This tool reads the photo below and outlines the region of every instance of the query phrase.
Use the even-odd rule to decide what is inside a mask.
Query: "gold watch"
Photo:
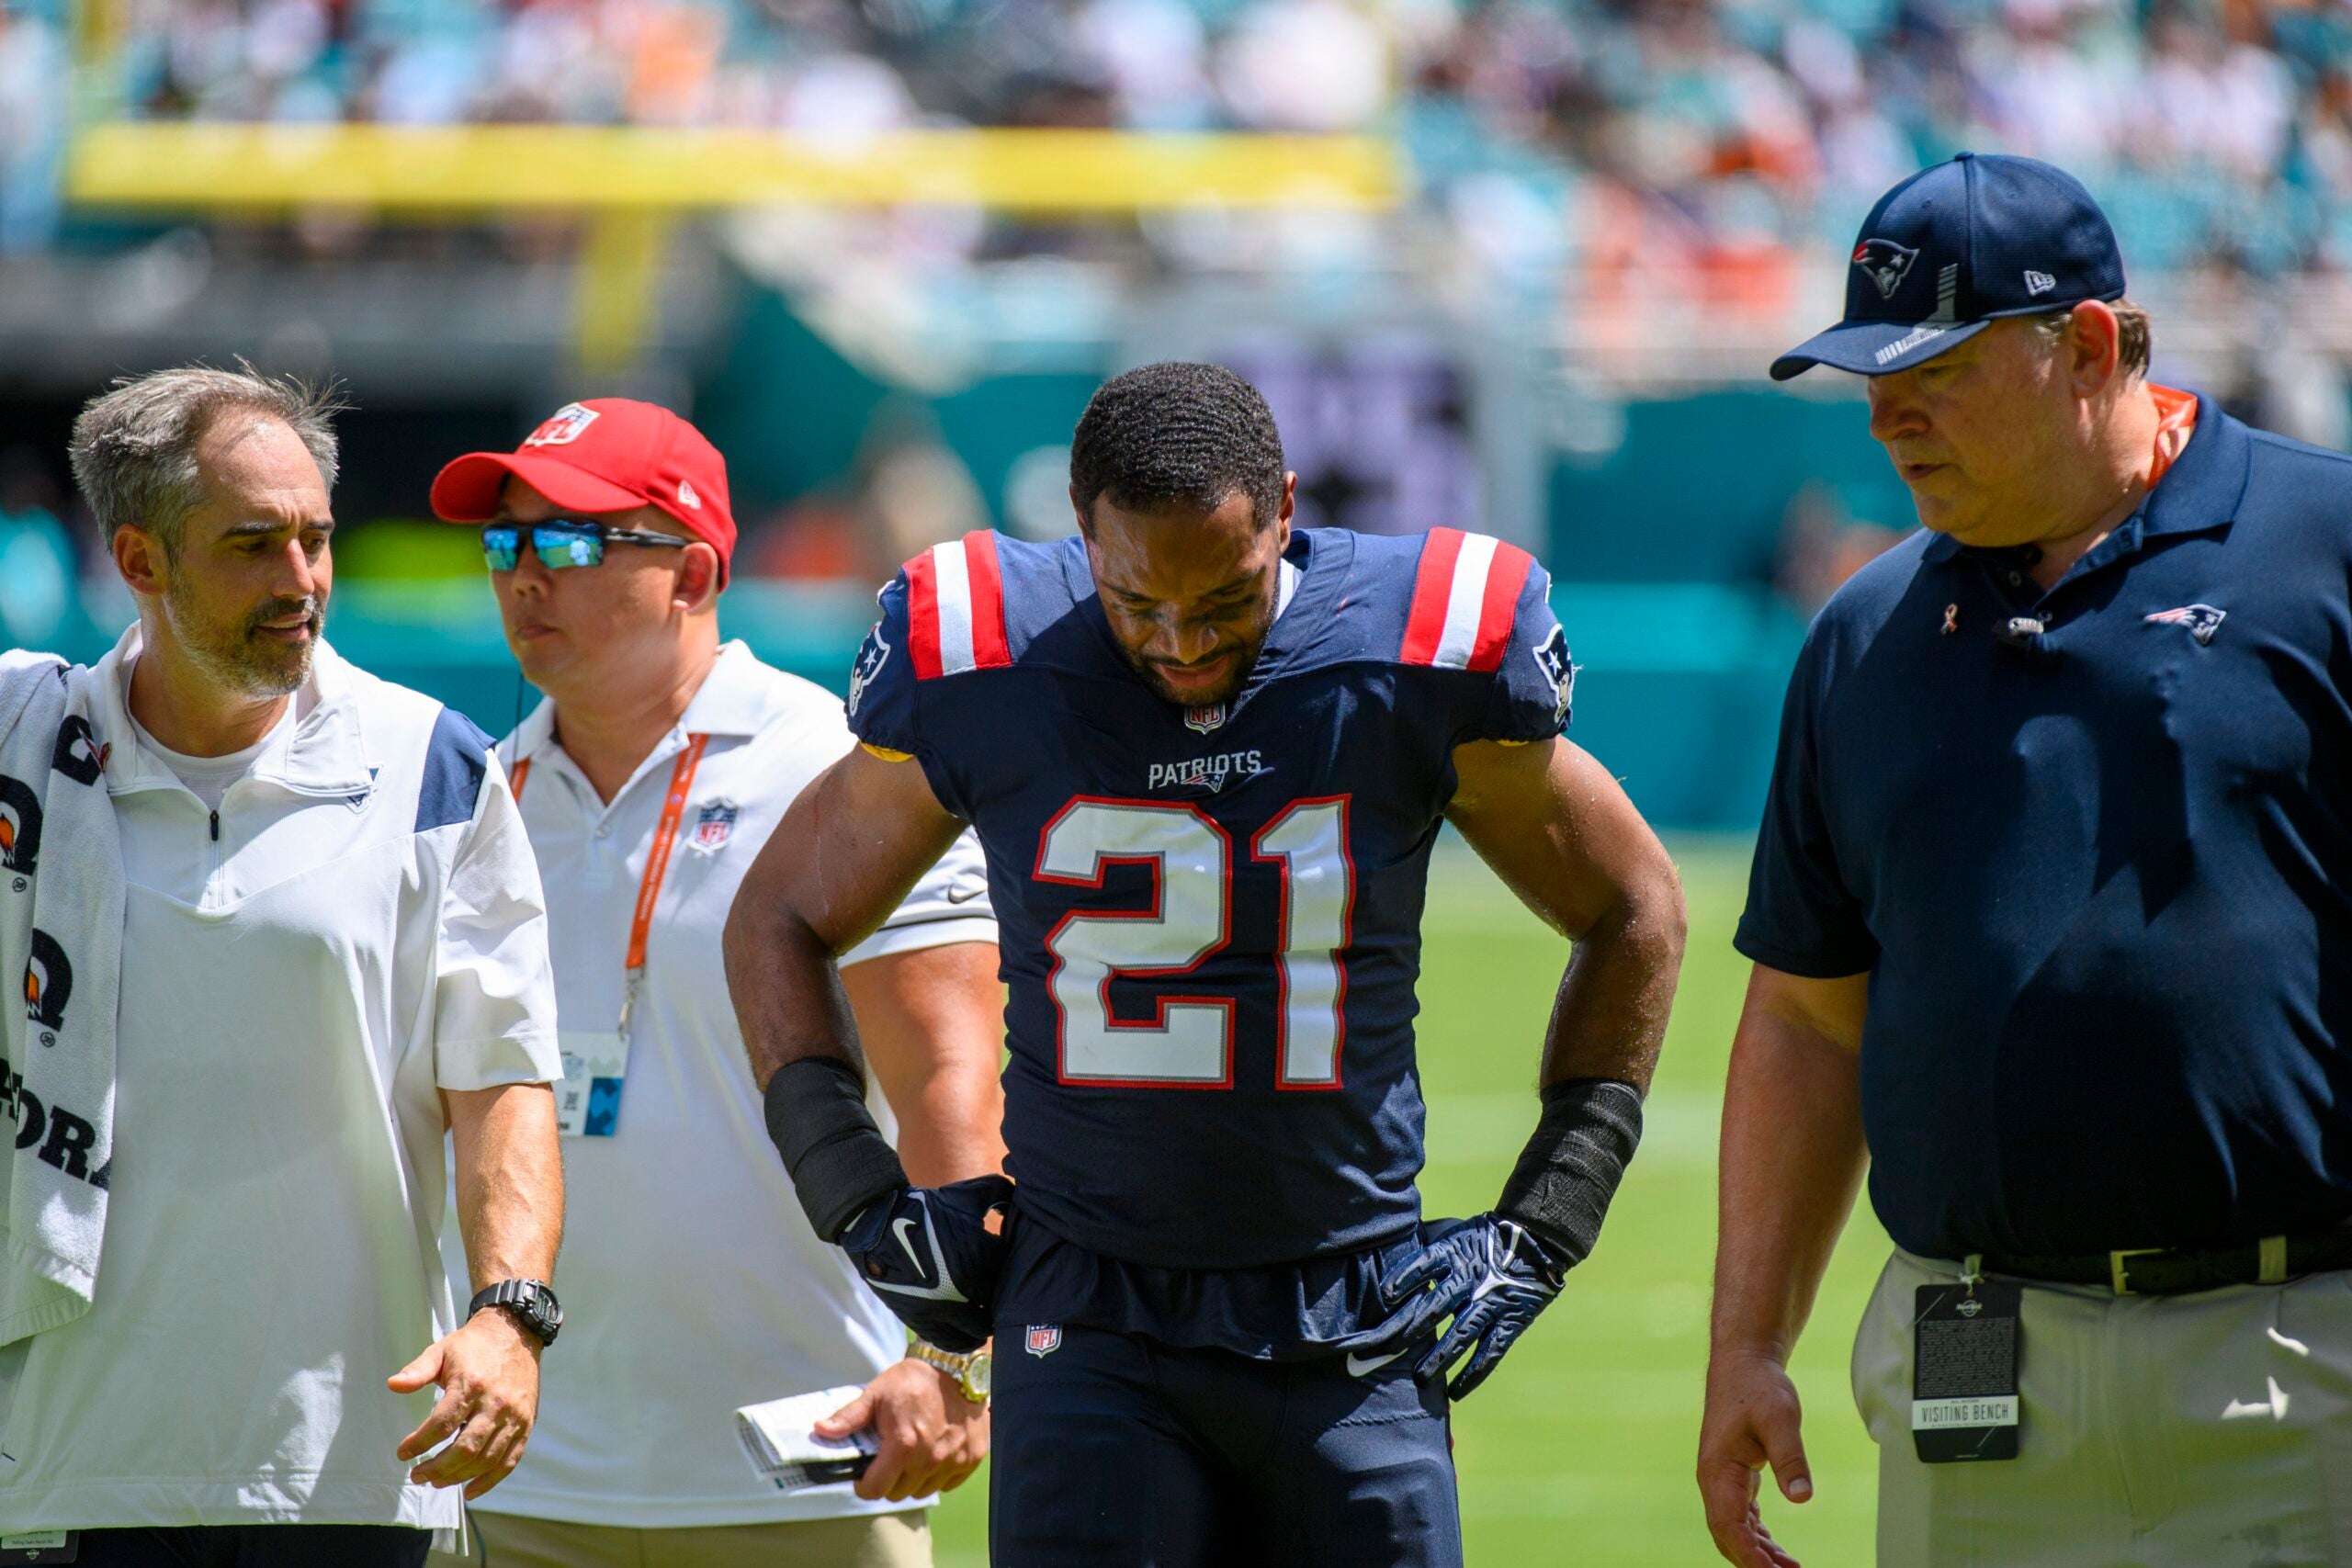
[[[990,1397],[993,1357],[987,1348],[962,1354],[949,1352],[918,1338],[912,1338],[909,1347],[908,1355],[956,1379],[965,1398],[972,1404],[986,1404]]]

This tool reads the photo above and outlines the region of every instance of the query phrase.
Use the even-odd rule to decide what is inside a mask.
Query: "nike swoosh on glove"
[[[1426,1228],[1424,1249],[1380,1285],[1381,1297],[1393,1313],[1385,1343],[1408,1345],[1450,1315],[1452,1326],[1415,1367],[1416,1378],[1441,1375],[1473,1348],[1469,1362],[1447,1385],[1451,1399],[1461,1401],[1484,1382],[1514,1342],[1562,1290],[1564,1272],[1533,1236],[1516,1223],[1489,1213],[1467,1220],[1436,1222]]]
[[[986,1228],[987,1214],[1010,1201],[1014,1185],[1005,1177],[990,1175],[932,1189],[904,1189],[866,1207],[841,1235],[840,1242],[870,1288],[921,1337],[945,1350],[961,1353],[978,1349],[992,1333],[992,1299],[1002,1264],[1005,1243]]]

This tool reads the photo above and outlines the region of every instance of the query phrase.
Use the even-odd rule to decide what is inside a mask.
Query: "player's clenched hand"
[[[535,1416],[538,1393],[540,1342],[501,1309],[479,1312],[386,1381],[392,1392],[406,1393],[437,1383],[444,1392],[424,1422],[401,1441],[395,1453],[402,1461],[415,1460],[448,1438],[447,1446],[411,1470],[411,1481],[437,1487],[463,1484],[467,1500],[478,1499],[505,1478],[521,1460]]]
[[[1467,1353],[1470,1362],[1447,1386],[1451,1398],[1461,1401],[1485,1380],[1516,1339],[1562,1290],[1562,1271],[1534,1237],[1518,1224],[1490,1213],[1468,1220],[1436,1222],[1424,1227],[1424,1249],[1380,1283],[1383,1303],[1392,1310],[1382,1343],[1409,1346],[1446,1317],[1453,1321],[1446,1334],[1414,1368],[1418,1379],[1442,1374]]]
[[[1697,1472],[1708,1527],[1720,1555],[1740,1568],[1798,1568],[1797,1560],[1776,1543],[1764,1525],[1757,1501],[1761,1466],[1770,1461],[1781,1492],[1792,1503],[1803,1504],[1813,1493],[1800,1433],[1801,1409],[1795,1388],[1780,1359],[1762,1352],[1719,1351],[1711,1359]]]
[[[878,1450],[854,1489],[861,1498],[897,1502],[953,1490],[969,1478],[986,1457],[989,1438],[989,1406],[969,1402],[956,1380],[926,1363],[909,1358],[883,1371],[850,1404],[815,1425],[820,1437],[838,1439],[870,1426],[878,1440]]]
[[[903,1189],[867,1206],[838,1238],[867,1283],[908,1326],[932,1344],[958,1354],[978,1348],[991,1335],[991,1305],[1005,1244],[988,1229],[988,1216],[1011,1200],[1013,1183],[992,1174],[933,1189]]]

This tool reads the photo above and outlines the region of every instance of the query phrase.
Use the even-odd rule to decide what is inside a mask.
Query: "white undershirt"
[[[290,702],[276,725],[256,743],[237,752],[213,757],[195,757],[177,752],[162,745],[134,719],[132,723],[141,745],[203,801],[209,811],[218,812],[227,788],[248,773],[283,738],[293,715]]]
[[[188,756],[164,746],[133,717],[131,723],[140,744],[174,773],[212,812],[218,812],[228,787],[252,771],[254,765],[287,736],[298,703],[290,699],[284,704],[279,717],[267,733],[251,746],[232,753],[210,757]],[[128,700],[130,673],[128,667],[123,677],[126,713],[129,709]]]

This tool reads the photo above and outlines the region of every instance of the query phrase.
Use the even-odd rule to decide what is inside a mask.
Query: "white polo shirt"
[[[410,1484],[394,1448],[431,1408],[438,1391],[393,1395],[383,1381],[455,1325],[437,1242],[444,1201],[445,1124],[437,1091],[549,1080],[560,1073],[540,884],[504,777],[481,730],[435,701],[356,671],[322,645],[292,714],[222,796],[217,816],[144,744],[125,706],[125,678],[141,643],[135,627],[99,665],[104,777],[118,819],[127,888],[117,1046],[116,1148],[101,1269],[91,1311],[0,1354],[0,1384],[14,1380],[0,1438],[0,1530],[291,1522],[455,1527],[460,1495]]]
[[[681,752],[695,734],[706,735],[650,926],[612,1134],[566,1138],[567,1228],[556,1283],[567,1317],[560,1341],[545,1357],[538,1422],[518,1470],[474,1506],[483,1510],[638,1529],[777,1522],[895,1511],[925,1504],[865,1504],[844,1485],[785,1495],[752,1470],[734,1434],[732,1412],[743,1404],[866,1381],[904,1354],[905,1332],[835,1248],[814,1236],[768,1135],[724,975],[721,932],[741,879],[799,791],[853,744],[838,696],[758,661],[741,643],[729,642],[677,726],[606,805],[553,739],[553,705],[543,702],[501,751],[524,773],[521,809],[546,882],[560,1016],[577,1050],[611,1039],[624,993],[624,960],[643,873]],[[978,844],[967,835],[917,888],[888,924],[842,961],[997,937]],[[444,1247],[454,1277],[463,1271],[452,1225]]]

